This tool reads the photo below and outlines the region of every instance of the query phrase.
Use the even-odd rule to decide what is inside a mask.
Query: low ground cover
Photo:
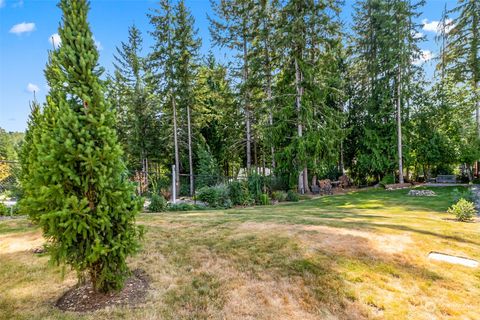
[[[477,306],[480,293],[480,270],[428,260],[428,252],[435,251],[480,260],[480,222],[461,223],[456,221],[454,215],[445,213],[456,197],[453,188],[435,188],[436,197],[410,197],[407,190],[372,190],[272,206],[261,206],[238,209],[150,214],[142,214],[138,222],[147,228],[143,251],[129,261],[130,268],[145,270],[152,281],[144,303],[136,308],[118,306],[83,314],[59,311],[54,307],[55,301],[76,283],[75,275],[67,270],[63,282],[61,278],[62,268],[47,266],[48,257],[31,251],[42,244],[41,232],[26,219],[0,220],[0,319],[111,319],[115,317],[130,319],[413,319],[480,319],[480,310]]]

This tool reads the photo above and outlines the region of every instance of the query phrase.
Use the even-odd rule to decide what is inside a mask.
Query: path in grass
[[[480,223],[457,223],[445,211],[453,199],[452,188],[437,188],[438,197],[407,197],[408,190],[359,192],[353,194],[329,197],[293,204],[230,210],[141,215],[139,222],[147,227],[144,251],[130,261],[131,267],[145,269],[152,276],[152,288],[144,305],[137,309],[118,308],[100,311],[80,317],[86,319],[110,319],[116,317],[130,319],[405,319],[479,319],[480,270],[426,260],[429,251],[439,251],[480,260]],[[65,282],[60,280],[60,269],[47,266],[47,257],[34,255],[25,250],[41,241],[40,233],[24,220],[0,221],[0,318],[35,319],[76,319],[78,315],[58,312],[52,306],[52,301],[75,283],[74,274],[67,273]]]

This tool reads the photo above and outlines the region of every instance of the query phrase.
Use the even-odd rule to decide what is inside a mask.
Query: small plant
[[[286,200],[290,202],[297,202],[299,201],[299,197],[298,193],[294,192],[296,191],[290,190],[287,193]]]
[[[287,197],[287,193],[283,191],[274,191],[272,194],[272,198],[273,200],[277,200],[278,202],[282,202],[286,201]]]
[[[0,216],[5,216],[10,214],[10,212],[9,208],[4,205],[4,204],[0,202]]]
[[[378,183],[383,187],[387,186],[385,185],[395,184],[395,177],[391,175],[387,175]]]
[[[225,185],[218,185],[213,187],[204,187],[199,190],[196,198],[204,203],[208,206],[212,208],[228,208],[232,206],[232,201],[230,200],[227,188]]]
[[[260,195],[260,204],[263,205],[270,205],[270,200],[268,194],[265,193]]]
[[[459,221],[470,221],[475,216],[476,212],[475,206],[473,202],[468,201],[462,198],[455,204],[450,207],[447,212],[455,215]]]
[[[453,196],[453,202],[456,203],[461,199],[464,199],[470,202],[473,202],[474,200],[473,194],[470,189],[467,189],[463,191],[458,190],[460,189],[455,188],[452,192]]]
[[[248,186],[246,183],[238,181],[233,181],[228,187],[228,193],[233,205],[240,205],[244,206],[253,204],[254,201],[249,192]]]
[[[162,212],[166,211],[167,207],[167,203],[166,199],[162,196],[157,194],[153,194],[150,200],[150,205],[149,203],[148,210],[151,212]]]

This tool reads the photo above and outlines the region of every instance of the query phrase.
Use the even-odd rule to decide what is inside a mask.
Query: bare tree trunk
[[[246,130],[246,142],[247,174],[249,173],[251,166],[251,120],[249,107],[249,97],[248,92],[249,91],[245,90],[244,97],[244,106]],[[248,65],[247,52],[248,54],[247,41],[245,34],[243,37],[243,65],[244,63],[243,70],[243,84],[246,86],[248,79]]]
[[[271,128],[273,125],[273,112],[271,103],[272,99],[272,84],[271,63],[269,46],[266,39],[265,38],[264,42],[266,61],[266,69],[267,87],[266,85],[267,100],[269,104],[269,124]],[[271,169],[272,171],[275,167],[275,148],[272,142],[271,151]],[[267,1],[267,5],[268,7],[268,3]]]
[[[477,133],[479,140],[480,138],[480,94],[479,89],[480,91],[479,84],[476,82],[474,82],[474,89],[476,93],[475,95],[476,99],[476,119]],[[479,171],[480,161],[477,160],[476,163],[476,175],[479,176]]]
[[[477,132],[479,139],[480,137],[480,96],[479,89],[480,91],[479,84],[476,82],[475,81],[474,89],[476,93],[475,95],[476,97],[476,118]]]
[[[173,93],[173,89],[172,92],[172,101],[173,117],[174,132],[173,134],[174,138],[174,142],[175,164],[175,187],[177,196],[179,194],[180,186],[179,164],[179,151],[178,147],[177,128],[177,117],[176,104],[175,99]]]
[[[191,121],[191,111],[189,105],[187,108],[187,116],[188,142],[189,162],[189,172],[190,192],[190,196],[193,196],[194,192],[194,174],[193,170],[192,149],[192,142]]]
[[[269,76],[267,83],[267,100],[268,100],[270,104],[272,99],[272,95],[271,80]],[[275,161],[275,148],[272,142],[271,150],[271,170],[275,169],[276,164]],[[271,128],[273,125],[273,111],[270,105],[269,116],[269,124]]]
[[[343,176],[344,174],[345,176],[345,172],[344,157],[343,142],[343,138],[342,141],[340,143],[340,170]]]
[[[297,58],[295,58],[295,74],[296,96],[297,122],[297,134],[300,139],[303,135],[303,125],[301,119],[301,104],[303,93],[303,87],[301,86],[302,76],[300,68],[298,64]],[[300,172],[298,180],[298,192],[302,194],[308,191],[308,182],[307,169],[304,164],[304,168]]]
[[[398,75],[397,92],[397,129],[398,151],[398,157],[399,179],[399,183],[403,184],[404,182],[403,169],[403,165],[402,142],[402,130],[401,107],[401,70],[399,65]]]

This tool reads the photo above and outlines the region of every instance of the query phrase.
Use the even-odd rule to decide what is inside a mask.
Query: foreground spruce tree
[[[138,241],[141,231],[135,224],[135,217],[139,210],[139,202],[134,196],[134,189],[125,176],[125,168],[115,129],[115,115],[104,96],[104,85],[99,78],[101,71],[97,66],[98,54],[87,20],[88,4],[86,0],[61,0],[59,6],[63,12],[63,19],[59,32],[62,42],[61,47],[51,53],[45,74],[51,88],[42,115],[36,108],[28,129],[32,139],[27,139],[22,164],[29,176],[22,179],[27,194],[23,203],[35,222],[39,223],[48,242],[47,248],[54,262],[67,264],[78,272],[80,280],[90,279],[97,290],[104,292],[120,289],[129,273],[125,258],[138,250]]]

